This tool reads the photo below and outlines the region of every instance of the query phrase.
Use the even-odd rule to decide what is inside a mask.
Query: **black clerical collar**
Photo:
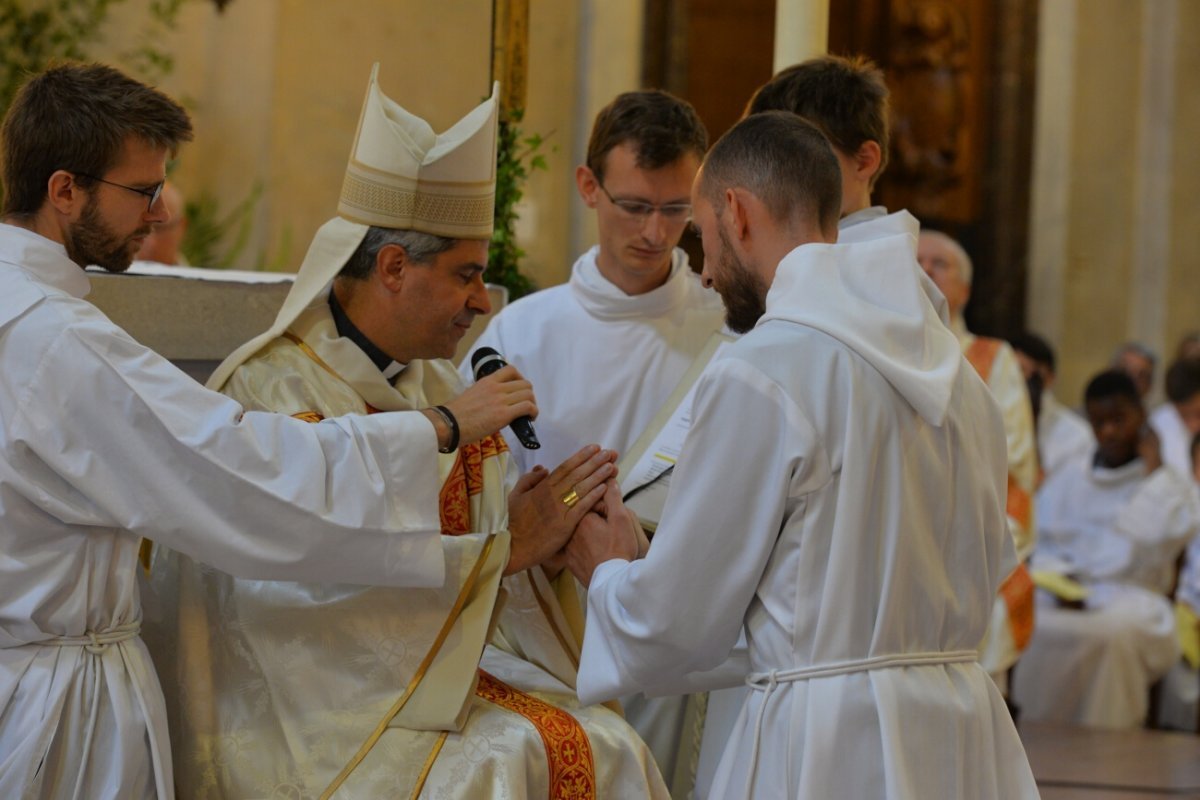
[[[338,335],[350,339],[363,351],[377,368],[390,380],[404,367],[394,360],[366,337],[361,331],[350,319],[338,301],[334,291],[330,291],[329,298],[329,304]]]

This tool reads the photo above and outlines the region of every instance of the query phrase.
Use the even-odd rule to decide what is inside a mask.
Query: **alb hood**
[[[943,424],[962,362],[961,349],[953,333],[945,326],[920,280],[920,271],[913,258],[914,239],[910,234],[899,234],[851,244],[809,244],[796,248],[781,261],[766,300],[766,312],[759,324],[775,319],[801,324],[822,331],[843,343],[877,369],[924,420],[936,426]]]

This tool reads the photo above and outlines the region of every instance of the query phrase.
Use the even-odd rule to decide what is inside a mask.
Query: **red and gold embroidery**
[[[446,535],[458,535],[472,531],[471,498],[483,492],[483,464],[486,459],[496,457],[509,450],[501,434],[493,434],[478,442],[460,447],[454,464],[447,479],[444,483],[439,497],[442,532]]]
[[[594,760],[587,734],[577,720],[567,712],[512,687],[481,669],[475,695],[504,709],[521,715],[534,725],[542,739],[546,751],[550,781],[549,800],[592,800],[596,795],[596,785]]]

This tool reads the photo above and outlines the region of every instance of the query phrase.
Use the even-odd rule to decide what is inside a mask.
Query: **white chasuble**
[[[781,261],[759,324],[715,359],[697,385],[692,418],[653,545],[645,560],[599,564],[588,590],[588,621],[579,680],[580,699],[591,702],[638,688],[666,693],[720,686],[721,667],[745,634],[750,690],[714,778],[710,798],[970,798],[995,800],[1038,797],[1033,777],[1003,699],[976,658],[1004,566],[1014,558],[1004,513],[1006,463],[1003,427],[993,398],[965,360],[918,278],[910,236],[849,245],[804,245]]]
[[[508,559],[507,496],[514,481],[505,441],[497,435],[439,458],[440,505],[447,578],[438,590],[379,589],[342,585],[250,582],[195,567],[173,554],[155,564],[155,585],[165,594],[174,583],[181,593],[162,606],[178,610],[178,661],[158,665],[179,680],[178,712],[171,721],[183,779],[197,797],[270,797],[281,791],[315,797],[334,786],[332,797],[663,797],[666,793],[648,752],[620,716],[601,706],[582,707],[573,696],[583,618],[572,593],[560,604],[561,588],[538,568],[500,579]],[[407,365],[392,385],[352,341],[338,336],[323,294],[288,330],[236,370],[224,390],[245,405],[310,419],[425,407],[447,402],[459,392],[458,376],[448,362],[424,361]]]

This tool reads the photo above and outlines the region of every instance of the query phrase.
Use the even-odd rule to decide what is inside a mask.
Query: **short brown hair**
[[[820,127],[839,151],[852,157],[866,141],[877,141],[881,152],[880,165],[872,179],[871,186],[887,166],[889,147],[889,93],[882,71],[868,58],[861,56],[847,58],[829,55],[812,59],[782,70],[756,92],[746,112],[752,114],[775,110],[792,112],[806,118]]]
[[[707,201],[719,209],[724,192],[730,188],[743,188],[761,200],[774,220],[784,225],[807,218],[827,234],[836,232],[841,206],[841,175],[840,166],[828,139],[814,124],[789,112],[775,111],[746,117],[731,129],[713,146],[702,166],[700,190]]]
[[[599,112],[594,122],[587,150],[586,164],[599,181],[603,182],[606,157],[609,151],[622,144],[631,142],[636,152],[636,163],[639,168],[653,170],[672,164],[688,153],[692,153],[702,159],[708,145],[707,130],[693,108],[687,101],[660,90],[646,90],[622,93]]]
[[[186,111],[163,93],[137,81],[106,65],[66,63],[53,66],[30,79],[17,93],[2,126],[4,196],[3,215],[25,217],[36,214],[46,200],[48,180],[55,171],[64,170],[79,175],[103,176],[115,164],[127,139],[132,136],[154,146],[175,150],[180,143],[192,140],[192,124]],[[80,177],[85,186],[89,179]]]

